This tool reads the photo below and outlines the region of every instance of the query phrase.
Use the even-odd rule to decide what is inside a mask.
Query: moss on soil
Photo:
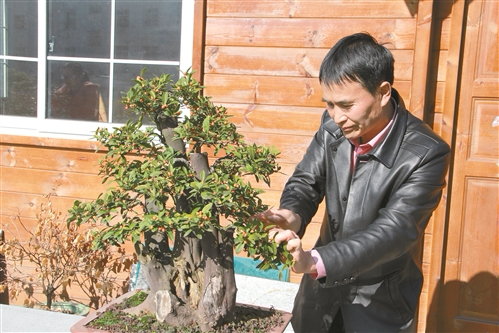
[[[138,305],[147,298],[147,293],[141,291],[135,294],[121,303],[109,307],[108,310],[87,325],[88,327],[106,330],[112,333],[132,332],[141,333],[195,333],[202,332],[197,326],[193,327],[174,327],[160,323],[156,319],[154,314],[144,314],[140,316],[133,315],[123,312],[124,309]],[[217,333],[240,332],[247,332],[264,333],[284,322],[281,311],[273,309],[269,310],[245,306],[237,306],[235,312],[235,320],[211,332]]]

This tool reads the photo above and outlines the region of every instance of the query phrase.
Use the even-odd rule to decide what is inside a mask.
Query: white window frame
[[[47,0],[38,0],[38,54],[36,58],[9,56],[0,56],[0,59],[25,61],[37,63],[37,117],[25,117],[0,115],[0,134],[8,134],[28,136],[48,137],[68,139],[87,140],[92,138],[95,131],[98,127],[106,127],[111,129],[120,123],[111,123],[53,119],[46,119],[47,60],[68,60],[86,62],[95,62],[110,63],[109,107],[112,111],[113,72],[114,64],[121,63],[131,64],[135,63],[147,65],[173,65],[179,67],[181,73],[192,67],[194,12],[194,0],[177,0],[182,2],[181,40],[180,51],[180,61],[152,61],[142,60],[138,61],[114,59],[114,24],[111,24],[111,51],[110,58],[100,59],[51,56],[47,55]],[[114,22],[115,8],[115,1],[111,0],[111,22]]]

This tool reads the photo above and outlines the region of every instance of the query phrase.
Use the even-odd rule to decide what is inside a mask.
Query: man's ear
[[[385,81],[381,83],[378,89],[381,105],[383,107],[387,104],[389,103],[391,96],[391,85],[389,82]]]

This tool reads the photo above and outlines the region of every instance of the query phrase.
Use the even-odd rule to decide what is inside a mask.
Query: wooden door
[[[498,0],[474,0],[466,2],[464,19],[461,77],[458,91],[457,118],[455,138],[453,144],[455,156],[450,176],[452,180],[446,249],[445,264],[438,314],[438,325],[437,332],[499,332],[499,216],[498,212],[499,202],[499,97],[498,75],[499,71],[498,40]]]

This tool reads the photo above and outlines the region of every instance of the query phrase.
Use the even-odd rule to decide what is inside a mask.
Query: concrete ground
[[[17,332],[29,333],[42,332],[54,332],[69,333],[71,326],[83,317],[73,315],[9,305],[0,305],[0,333]],[[269,308],[273,307],[280,310],[291,312],[295,295],[298,289],[298,284],[250,276],[236,274],[236,284],[238,289],[237,296],[237,302],[251,304]],[[289,324],[285,331],[287,333],[294,332]]]

